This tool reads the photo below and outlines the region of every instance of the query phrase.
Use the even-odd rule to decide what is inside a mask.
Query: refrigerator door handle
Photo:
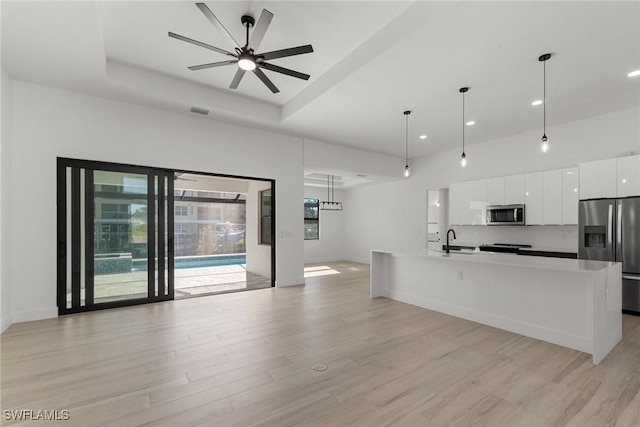
[[[613,260],[615,261],[615,254],[613,246],[613,234],[612,236],[613,228],[613,209],[614,205],[609,203],[608,208],[607,231],[607,239],[606,244],[609,249],[611,255]]]
[[[622,279],[627,280],[631,280],[640,281],[640,276],[626,275],[622,275]]]
[[[618,201],[617,209],[616,232],[617,236],[616,237],[616,253],[615,257],[616,261],[622,261],[623,252],[622,237],[622,202]]]

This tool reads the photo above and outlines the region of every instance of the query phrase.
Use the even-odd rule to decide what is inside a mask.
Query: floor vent
[[[193,113],[204,115],[208,115],[210,111],[208,110],[203,109],[195,107],[191,107],[190,111]]]

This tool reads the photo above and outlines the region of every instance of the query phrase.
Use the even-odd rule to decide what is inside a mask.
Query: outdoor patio
[[[271,280],[266,278],[246,271],[246,264],[234,264],[236,265],[215,266],[175,269],[175,298],[178,299],[219,293],[266,288],[271,286]],[[144,298],[147,292],[147,271],[133,271],[128,273],[123,273],[96,275],[94,279],[95,286],[94,299],[96,303],[127,299]],[[67,292],[67,301],[71,302],[71,294]],[[84,300],[84,289],[81,289],[81,300]]]

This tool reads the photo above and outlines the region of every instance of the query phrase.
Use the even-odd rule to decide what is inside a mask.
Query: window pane
[[[319,219],[319,199],[314,199],[304,198],[304,219]]]
[[[304,220],[304,235],[305,240],[319,240],[319,222],[316,220]]]
[[[260,240],[259,244],[264,244],[269,245],[272,243],[271,238],[271,190],[265,190],[260,192],[260,234],[259,232]]]

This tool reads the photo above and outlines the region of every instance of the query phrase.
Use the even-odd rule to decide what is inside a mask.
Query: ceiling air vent
[[[195,107],[191,107],[190,111],[193,113],[204,115],[208,115],[210,111],[208,110],[203,109]]]

